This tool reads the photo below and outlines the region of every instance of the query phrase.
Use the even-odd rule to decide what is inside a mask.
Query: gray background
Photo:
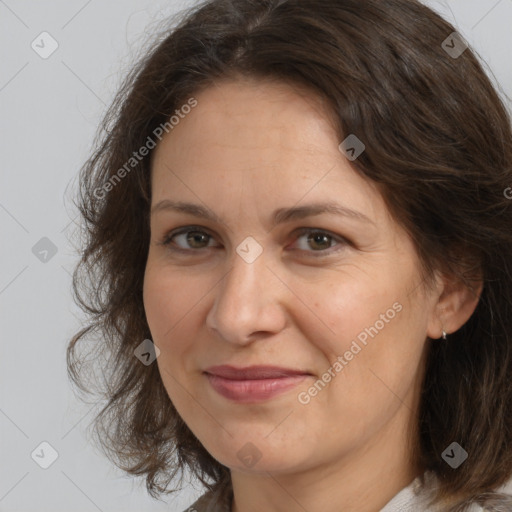
[[[0,317],[2,333],[0,409],[1,458],[0,473],[0,511],[18,512],[119,511],[172,511],[185,509],[202,492],[199,485],[189,486],[166,504],[154,501],[146,493],[141,481],[126,477],[109,463],[88,440],[86,426],[92,418],[90,406],[77,401],[68,383],[65,365],[65,347],[70,337],[80,326],[81,313],[71,300],[70,275],[77,258],[71,239],[76,214],[72,202],[77,171],[89,154],[97,127],[121,80],[164,18],[194,3],[189,1],[124,0],[71,0],[40,1],[0,0],[0,29],[2,64],[0,73],[1,145],[0,221],[2,242],[0,273]],[[488,71],[506,94],[512,98],[512,68],[510,57],[512,46],[512,0],[455,0],[426,2],[451,20],[488,65]],[[58,452],[58,459],[47,469],[41,469],[30,455],[44,440]],[[44,30],[58,42],[58,50],[44,60],[30,46]],[[56,255],[34,254],[32,249],[45,236],[57,249]],[[39,461],[49,457],[49,450],[39,450]]]

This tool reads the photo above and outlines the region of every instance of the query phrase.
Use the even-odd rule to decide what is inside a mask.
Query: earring
[[[447,335],[446,330],[445,332],[443,328],[442,333],[442,338],[443,340],[447,340]]]

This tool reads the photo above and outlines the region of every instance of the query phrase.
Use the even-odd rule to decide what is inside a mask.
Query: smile
[[[271,399],[295,387],[312,374],[301,371],[272,367],[251,367],[238,369],[228,366],[210,367],[205,373],[211,387],[220,395],[230,400],[241,403],[256,403]]]

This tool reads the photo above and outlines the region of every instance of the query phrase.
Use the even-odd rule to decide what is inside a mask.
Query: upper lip
[[[281,378],[302,375],[311,375],[307,371],[274,366],[268,366],[260,365],[256,366],[238,367],[227,365],[211,366],[205,370],[206,373],[228,379],[237,380],[255,380],[262,379]]]

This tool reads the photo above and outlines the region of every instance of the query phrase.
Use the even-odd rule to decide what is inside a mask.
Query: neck
[[[232,512],[275,512],[285,510],[289,512],[301,512],[317,510],[324,512],[373,512],[381,510],[398,492],[409,485],[422,471],[409,460],[414,439],[410,434],[410,429],[403,427],[409,423],[403,420],[411,413],[405,405],[402,405],[392,420],[375,436],[366,444],[343,454],[334,454],[333,459],[320,466],[306,467],[300,471],[289,471],[251,473],[232,470],[231,475],[234,496]]]

